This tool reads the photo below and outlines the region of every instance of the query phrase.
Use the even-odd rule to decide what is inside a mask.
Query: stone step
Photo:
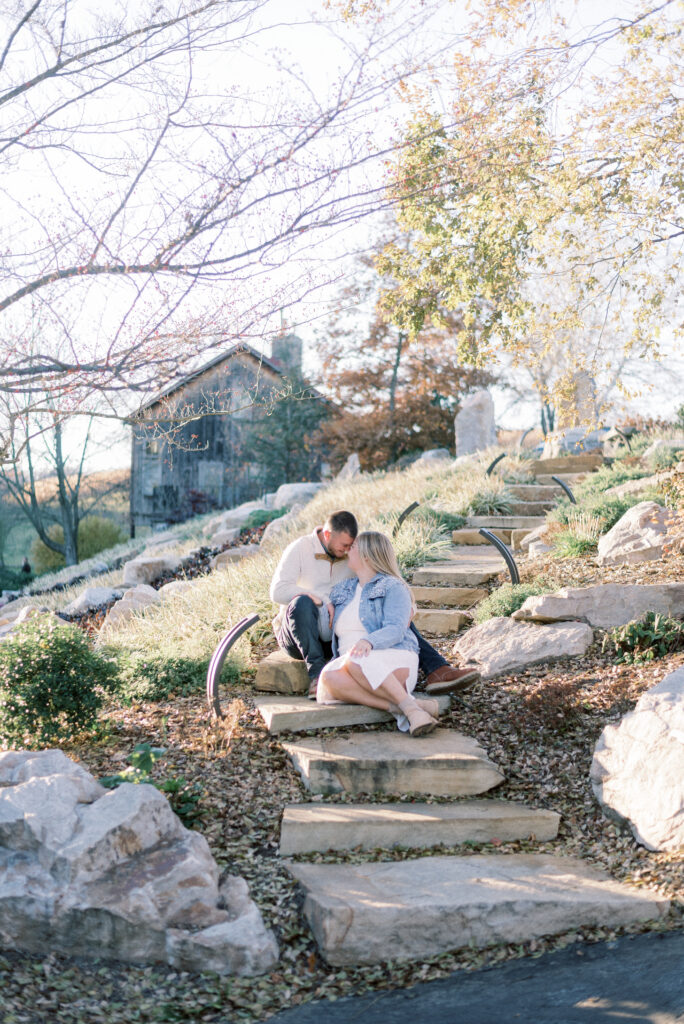
[[[543,515],[548,511],[552,510],[556,505],[556,500],[541,500],[539,501],[520,501],[511,503],[511,514],[517,516],[530,516]]]
[[[448,796],[470,796],[485,792],[503,781],[504,777],[497,767],[487,759],[486,753],[477,741],[451,730],[436,729],[433,733],[422,737],[411,737],[408,733],[392,732],[360,733],[342,737],[317,737],[283,745],[302,778],[305,788],[314,793],[329,794],[343,792],[354,794],[365,793],[405,794],[411,792]]]
[[[464,545],[468,546],[483,545],[487,545],[489,542],[479,534],[478,530],[473,529],[462,528],[452,531],[452,543],[455,545]],[[510,545],[511,539],[511,530],[499,529],[492,530],[497,537],[505,543]]]
[[[540,842],[551,841],[557,837],[560,815],[554,811],[533,809],[510,801],[494,800],[473,800],[451,804],[402,803],[388,804],[329,804],[311,803],[288,805],[284,811],[281,826],[280,852],[282,856],[311,852],[337,850],[389,848],[396,845],[427,848],[441,844],[451,846],[466,842],[512,841],[533,838]]]
[[[340,728],[382,723],[394,720],[389,713],[361,705],[343,704],[319,704],[305,697],[293,696],[264,695],[255,697],[254,702],[269,732],[274,735],[285,731],[300,732],[325,728]],[[441,714],[450,707],[450,695],[437,696]]]
[[[440,607],[470,608],[488,595],[488,591],[480,588],[436,586],[432,587],[424,586],[412,586],[411,588],[414,599],[419,606],[424,607],[434,605]]]
[[[581,455],[544,459],[531,460],[526,465],[526,470],[535,476],[542,474],[562,475],[566,473],[593,472],[602,466],[605,460],[602,454],[587,453]]]
[[[567,473],[555,474],[566,483],[573,488],[587,478],[588,473]],[[551,485],[557,488],[558,497],[562,498],[563,494],[562,490],[558,484],[552,480],[550,474],[537,474],[536,479],[540,484]]]
[[[468,614],[453,608],[418,608],[413,619],[413,623],[419,631],[438,635],[443,635],[457,632],[472,621]]]
[[[489,855],[423,857],[406,861],[356,864],[324,864],[288,863],[289,870],[305,891],[304,911],[322,955],[332,965],[374,964],[394,960],[418,960],[472,945],[475,949],[498,943],[517,943],[587,927],[616,928],[664,918],[669,909],[669,901],[651,889],[624,885],[582,859],[540,854],[497,854]]]
[[[449,587],[476,587],[490,580],[505,568],[505,563],[499,555],[500,563],[493,568],[459,568],[457,564],[452,562],[435,563],[417,570],[413,574],[413,583]]]
[[[542,501],[555,503],[560,496],[561,492],[557,484],[553,483],[551,485],[533,484],[514,484],[508,485],[508,490],[515,496],[524,501]]]
[[[468,517],[467,525],[471,527],[481,528],[534,529],[545,522],[545,516],[476,516]]]
[[[520,529],[513,529],[511,532],[511,546],[515,552],[521,550],[522,541],[533,531],[528,528],[524,528]]]
[[[476,587],[488,581],[505,568],[505,563],[501,555],[490,544],[481,547],[457,546],[450,548],[445,558],[438,562],[428,563],[414,572],[412,583],[419,585],[423,584],[459,587]]]
[[[282,694],[307,694],[309,686],[309,679],[304,663],[291,658],[283,651],[279,649],[261,660],[258,666],[255,678],[255,688],[260,691]]]

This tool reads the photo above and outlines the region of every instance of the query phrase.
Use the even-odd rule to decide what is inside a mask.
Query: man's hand
[[[362,657],[368,655],[373,649],[370,641],[366,639],[361,639],[355,643],[348,653],[352,656],[360,656]]]
[[[327,608],[328,610],[330,627],[332,630],[335,608],[335,607],[332,603],[328,602]]]

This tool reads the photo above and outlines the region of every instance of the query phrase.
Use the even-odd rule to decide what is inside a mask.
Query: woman
[[[333,660],[322,670],[317,691],[317,701],[324,704],[333,701],[362,704],[390,712],[396,716],[401,731],[409,730],[412,737],[430,733],[437,725],[438,704],[436,700],[417,700],[411,695],[417,679],[418,659],[418,643],[409,628],[413,603],[409,588],[403,581],[390,540],[383,533],[368,531],[359,534],[348,553],[348,566],[356,575],[339,583],[331,590],[329,610],[332,624]]]

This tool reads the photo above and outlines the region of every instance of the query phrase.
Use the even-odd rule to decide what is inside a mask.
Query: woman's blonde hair
[[[384,534],[376,531],[365,531],[358,534],[356,539],[359,555],[377,572],[393,576],[404,582],[390,538]]]

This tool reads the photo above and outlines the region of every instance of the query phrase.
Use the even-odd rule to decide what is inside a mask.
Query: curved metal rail
[[[570,486],[558,477],[552,475],[551,479],[559,485],[565,492],[569,499],[572,504],[577,504],[576,500]]]
[[[480,528],[478,532],[500,552],[506,562],[510,574],[512,585],[520,584],[520,578],[518,568],[510,548],[494,534],[489,530],[485,528]]]
[[[530,427],[525,430],[518,441],[517,445],[518,449],[522,449],[525,439],[529,433],[533,431],[535,427]]]
[[[396,537],[405,519],[417,508],[418,508],[420,503],[415,501],[405,509],[400,515],[392,533],[392,538]]]
[[[623,432],[619,427],[613,427],[618,434],[625,442],[627,446],[630,453],[632,452],[631,443],[629,436]]]
[[[500,461],[506,457],[506,453],[504,452],[497,456],[491,463],[487,469],[485,473],[486,476],[490,476],[493,470]]]
[[[220,676],[222,668],[228,653],[237,640],[252,626],[259,620],[259,615],[255,613],[242,619],[222,638],[213,655],[207,673],[206,686],[207,702],[209,707],[219,719],[223,717],[218,690]]]

